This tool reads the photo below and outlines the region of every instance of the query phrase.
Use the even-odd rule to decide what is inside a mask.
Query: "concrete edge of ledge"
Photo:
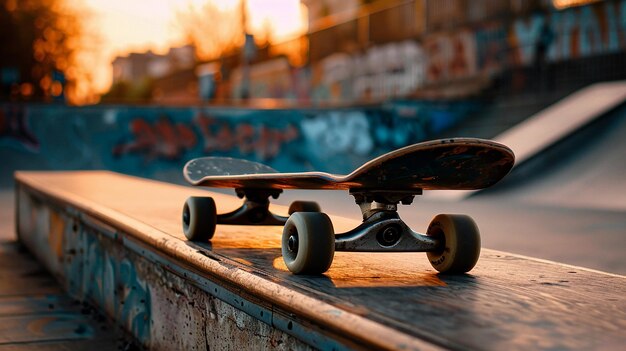
[[[49,188],[45,185],[29,180],[26,175],[31,172],[15,172],[16,188],[22,186],[44,198],[53,200],[63,207],[70,207],[88,220],[92,218],[115,230],[125,233],[140,243],[153,248],[157,254],[164,255],[195,270],[203,275],[207,275],[227,284],[241,289],[250,295],[269,302],[286,312],[290,313],[354,342],[358,345],[380,349],[402,349],[406,350],[441,349],[437,344],[412,336],[374,321],[298,292],[239,268],[234,269],[232,264],[215,259],[223,256],[210,257],[202,253],[182,240],[162,232],[147,224],[77,195],[60,189]],[[132,243],[124,240],[124,245],[132,250]]]

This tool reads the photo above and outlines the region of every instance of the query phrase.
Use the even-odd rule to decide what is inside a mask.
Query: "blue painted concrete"
[[[70,107],[59,105],[0,105],[0,158],[4,164],[0,177],[0,185],[9,183],[12,171],[20,169],[55,170],[105,169],[138,176],[183,183],[181,170],[187,160],[202,156],[224,156],[242,158],[264,163],[281,171],[298,171],[317,170],[338,173],[347,173],[373,157],[406,145],[430,139],[479,110],[481,103],[469,101],[440,102],[399,101],[366,108],[322,109],[282,109],[274,110],[204,107],[114,106]]]

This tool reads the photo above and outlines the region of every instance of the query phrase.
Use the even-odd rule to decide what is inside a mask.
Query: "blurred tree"
[[[0,57],[0,100],[41,101],[62,100],[65,95],[73,99],[79,98],[71,91],[77,87],[78,79],[85,79],[85,72],[81,72],[76,63],[82,32],[81,17],[70,8],[65,0],[0,0],[0,41],[3,53]]]
[[[130,83],[126,81],[118,81],[120,82],[113,83],[111,87],[107,93],[102,96],[102,102],[107,103],[115,103],[122,102],[127,98],[132,87]]]
[[[100,98],[102,103],[122,103],[126,102],[141,103],[146,103],[150,102],[153,96],[154,86],[154,80],[148,76],[136,82],[121,81],[113,84],[108,92]]]
[[[177,23],[182,31],[186,35],[189,42],[195,45],[198,56],[202,59],[212,59],[217,58],[222,54],[242,46],[244,42],[243,29],[245,19],[241,6],[236,6],[233,8],[222,9],[212,1],[209,1],[200,8],[190,4],[188,9],[177,14]]]

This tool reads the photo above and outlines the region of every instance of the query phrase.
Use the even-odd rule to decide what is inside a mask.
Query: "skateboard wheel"
[[[183,231],[187,239],[193,241],[208,241],[213,237],[216,226],[216,208],[214,200],[210,197],[189,197],[186,201],[184,206],[182,215]]]
[[[335,245],[335,240],[334,231],[331,220],[326,214],[319,212],[296,212],[290,216],[285,225],[283,230],[282,241],[282,253],[284,261],[287,267],[292,273],[299,274],[322,274],[328,270],[334,257]]]
[[[296,212],[321,212],[321,209],[318,203],[313,201],[295,201],[290,204],[288,212],[290,216],[291,215]]]
[[[433,268],[442,273],[463,273],[468,272],[475,266],[480,254],[480,235],[477,225],[471,217],[465,215],[445,214],[438,214],[431,222],[427,231],[427,235],[441,238],[443,240],[444,248],[438,251],[432,252],[427,252],[427,256]]]

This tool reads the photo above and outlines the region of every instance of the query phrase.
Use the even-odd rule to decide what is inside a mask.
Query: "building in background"
[[[159,55],[149,51],[145,53],[132,53],[127,56],[116,57],[113,62],[113,84],[125,81],[127,82],[141,80],[148,77],[153,78],[159,78],[178,70],[191,68],[195,66],[196,62],[195,53],[195,48],[190,45],[180,47],[172,48],[164,55]]]
[[[198,99],[188,99],[187,95],[197,90],[197,81],[194,74],[196,63],[195,48],[190,45],[172,48],[164,55],[156,54],[150,51],[143,53],[132,53],[126,56],[116,57],[113,62],[113,83],[111,89],[103,98],[103,102],[121,102],[125,101],[148,102],[176,102],[195,103]]]

